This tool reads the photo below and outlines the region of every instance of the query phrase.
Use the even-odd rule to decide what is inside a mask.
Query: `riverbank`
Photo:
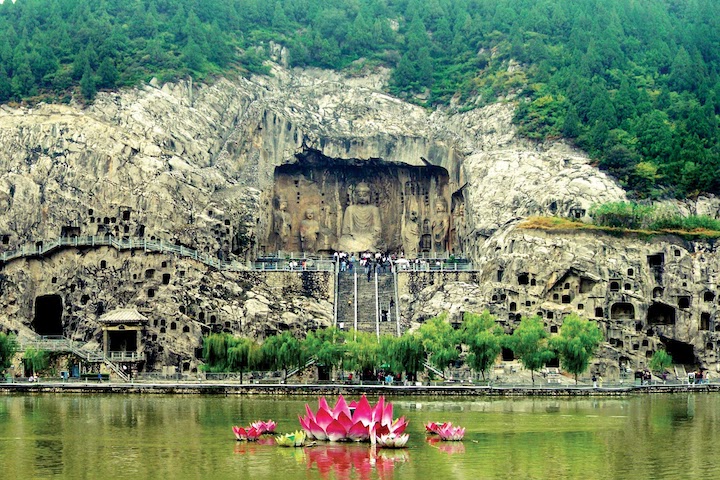
[[[79,394],[210,395],[298,396],[337,395],[355,396],[360,394],[394,396],[446,396],[469,397],[475,396],[504,397],[534,396],[541,397],[618,396],[641,394],[707,393],[720,391],[720,383],[701,384],[695,385],[673,384],[609,386],[598,388],[583,385],[575,386],[489,386],[433,385],[428,386],[317,384],[255,384],[192,382],[125,383],[97,382],[55,382],[29,383],[0,384],[0,394]]]

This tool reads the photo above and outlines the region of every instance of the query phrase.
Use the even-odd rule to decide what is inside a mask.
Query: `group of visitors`
[[[367,278],[370,282],[373,272],[377,272],[378,274],[385,273],[392,271],[392,265],[395,260],[395,256],[379,252],[372,253],[368,252],[361,253],[358,260],[354,253],[340,252],[334,252],[334,261],[339,263],[341,272],[353,272],[355,268],[361,268]]]
[[[688,384],[704,384],[709,383],[709,371],[704,371],[700,369],[699,370],[688,373]]]

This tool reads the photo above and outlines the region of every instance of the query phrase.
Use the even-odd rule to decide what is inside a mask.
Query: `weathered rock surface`
[[[717,280],[707,267],[718,263],[714,248],[700,255],[701,245],[679,244],[680,258],[674,255],[676,239],[626,240],[590,235],[552,235],[515,229],[513,220],[542,213],[584,218],[591,204],[625,199],[624,193],[614,181],[591,166],[588,157],[563,142],[540,143],[519,139],[512,123],[513,104],[501,103],[463,113],[441,109],[431,112],[389,96],[381,91],[387,72],[352,78],[326,71],[290,71],[276,66],[271,77],[220,79],[211,84],[176,83],[101,94],[92,106],[42,104],[30,107],[0,107],[0,246],[3,251],[61,236],[112,235],[116,237],[160,239],[224,259],[243,261],[254,258],[271,234],[275,168],[299,162],[296,155],[312,150],[330,159],[361,165],[369,160],[416,167],[431,165],[446,169],[456,251],[471,258],[482,272],[462,281],[451,278],[419,290],[406,291],[403,304],[407,320],[417,321],[447,309],[452,315],[489,306],[496,313],[553,313],[549,327],[570,310],[590,314],[602,307],[607,331],[612,331],[618,355],[636,358],[657,347],[659,334],[693,345],[703,362],[715,359],[707,351],[709,330],[699,330],[700,315],[707,313],[713,326],[717,309],[697,298],[717,288]],[[56,295],[62,298],[64,334],[88,341],[98,338],[100,313],[117,307],[136,306],[151,320],[148,335],[158,365],[193,364],[201,333],[217,328],[260,336],[270,332],[331,323],[334,299],[327,273],[295,282],[278,274],[218,272],[192,260],[103,249],[65,250],[48,258],[17,260],[4,266],[0,278],[0,321],[5,328],[21,331],[33,325],[37,296]],[[645,322],[658,285],[664,290],[660,298],[677,312],[674,326],[653,326],[653,336],[630,322]],[[557,304],[552,289],[572,278],[589,289]],[[683,205],[686,210],[718,216],[718,201],[704,198]],[[648,257],[663,251],[668,269],[660,283],[648,267]],[[615,304],[633,305],[633,319],[612,317]],[[690,309],[675,305],[680,297],[690,297]],[[620,292],[608,292],[612,281],[620,281]],[[517,285],[522,274],[535,284]]]

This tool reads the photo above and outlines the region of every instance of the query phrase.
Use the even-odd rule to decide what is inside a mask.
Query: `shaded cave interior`
[[[261,248],[266,253],[282,251],[289,252],[329,253],[349,249],[343,239],[352,228],[348,219],[354,205],[360,203],[369,211],[377,212],[380,225],[373,246],[376,251],[398,252],[403,251],[409,256],[420,253],[461,253],[460,235],[464,224],[464,203],[462,189],[452,190],[447,169],[435,165],[415,166],[377,159],[361,160],[330,158],[313,149],[296,156],[296,162],[275,167],[272,201],[266,201],[264,217],[266,226],[265,241]],[[358,200],[359,191],[364,189],[364,200]]]

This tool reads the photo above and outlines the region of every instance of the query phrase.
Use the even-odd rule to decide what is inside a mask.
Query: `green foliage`
[[[658,350],[653,353],[649,363],[649,366],[652,371],[661,373],[663,372],[672,365],[672,356],[668,354],[665,350]]]
[[[263,357],[269,364],[271,368],[282,369],[286,378],[287,370],[296,367],[301,367],[307,362],[308,358],[305,351],[302,347],[301,342],[296,338],[290,332],[286,331],[279,335],[272,336],[265,340],[261,348]]]
[[[474,369],[480,372],[484,380],[487,371],[491,369],[501,351],[505,336],[500,328],[496,323],[495,317],[490,314],[487,309],[480,315],[468,312],[464,314],[462,325],[459,332],[459,340],[468,347],[467,363]]]
[[[691,196],[703,192],[720,193],[720,130],[717,123],[720,112],[720,32],[715,19],[720,18],[720,2],[659,0],[634,2],[624,0],[588,1],[546,0],[435,0],[428,2],[357,0],[282,0],[263,2],[256,0],[179,0],[114,2],[83,0],[31,0],[1,4],[0,18],[0,101],[26,100],[40,94],[53,99],[79,89],[85,99],[92,99],[96,89],[138,84],[154,76],[164,80],[231,72],[265,73],[270,41],[287,48],[291,65],[341,69],[360,64],[392,67],[390,91],[430,106],[458,101],[460,111],[502,98],[521,98],[515,119],[522,134],[539,139],[567,136],[587,151],[638,198],[662,195]]]
[[[581,318],[575,314],[571,314],[564,318],[559,335],[550,339],[550,348],[557,352],[560,358],[562,367],[574,375],[577,384],[577,376],[587,370],[590,361],[604,337],[596,323]]]
[[[23,361],[25,365],[25,368],[31,370],[35,374],[44,370],[48,367],[50,359],[49,352],[32,348],[25,349],[23,356]]]
[[[242,381],[242,373],[260,364],[262,358],[260,354],[260,348],[258,344],[252,340],[246,338],[234,336],[226,333],[217,333],[205,337],[203,343],[203,357],[205,361],[205,370],[211,372],[240,372]]]
[[[12,364],[12,359],[18,349],[14,335],[9,335],[4,333],[0,333],[0,373],[5,372]]]
[[[540,369],[549,361],[554,358],[555,355],[549,345],[548,340],[549,335],[545,329],[542,319],[536,315],[531,317],[523,317],[518,328],[516,328],[511,336],[507,337],[506,344],[522,362],[525,367],[530,370],[533,383],[534,383],[534,372]]]
[[[302,345],[305,352],[304,356],[307,358],[314,357],[319,365],[331,367],[339,367],[343,365],[347,349],[345,342],[345,333],[334,327],[330,327],[312,332],[309,332]]]
[[[625,229],[642,229],[654,231],[669,230],[676,230],[688,232],[698,231],[711,232],[720,232],[720,221],[706,215],[695,215],[683,216],[680,211],[671,207],[661,207],[649,205],[643,205],[633,202],[613,202],[594,206],[589,211],[594,224],[600,226]]]
[[[375,334],[367,332],[353,331],[348,335],[347,346],[348,358],[345,365],[348,369],[358,371],[373,370],[378,366],[380,358],[380,345]]]
[[[589,213],[596,225],[616,228],[639,229],[647,229],[652,222],[652,214],[654,210],[652,206],[642,205],[632,202],[612,202],[595,206],[591,208]]]
[[[418,330],[418,334],[426,351],[429,355],[429,362],[442,371],[446,369],[450,364],[458,359],[459,355],[458,347],[459,341],[457,337],[457,333],[452,326],[447,320],[447,314],[443,313],[426,321]]]
[[[390,369],[394,372],[406,372],[406,377],[411,380],[416,379],[417,372],[424,369],[423,364],[426,357],[426,351],[421,337],[415,333],[405,332],[401,337],[387,336],[382,336],[380,342],[380,350],[384,356],[384,361],[390,365]]]

